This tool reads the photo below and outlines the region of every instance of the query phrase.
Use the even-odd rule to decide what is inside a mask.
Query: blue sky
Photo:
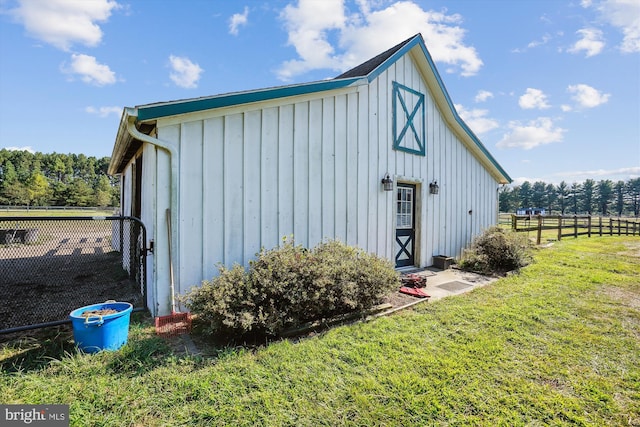
[[[621,180],[640,177],[640,0],[511,1],[507,0],[425,0],[403,1],[373,0],[206,1],[188,0],[0,0],[0,147],[46,152],[79,153],[100,157],[111,155],[122,107],[326,79],[335,76],[420,31],[458,112],[517,183],[527,180],[580,182],[587,178]]]

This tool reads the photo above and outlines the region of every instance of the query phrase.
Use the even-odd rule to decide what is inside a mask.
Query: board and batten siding
[[[311,247],[325,239],[334,238],[392,260],[395,255],[395,192],[383,192],[380,181],[387,172],[395,181],[416,184],[418,209],[417,262],[420,266],[431,265],[433,255],[459,256],[474,236],[497,221],[497,182],[454,133],[439,110],[411,56],[407,53],[368,84],[347,88],[157,119],[157,138],[179,146],[179,210],[176,214],[179,225],[179,245],[175,269],[177,292],[181,293],[217,274],[217,265],[247,264],[261,248],[272,248],[281,244],[283,236],[294,236],[296,243]],[[155,231],[156,247],[153,273],[158,277],[168,277],[165,209],[169,207],[170,161],[166,152],[146,144],[143,155],[143,221]],[[425,115],[426,157],[393,149],[392,108],[394,81],[425,94]],[[149,293],[158,294],[155,301],[167,301],[168,291],[164,283],[156,283]],[[429,184],[436,180],[440,188],[439,195],[429,195]]]
[[[387,171],[386,148],[379,159],[378,147],[369,150],[369,123],[367,110],[368,92],[356,89],[318,99],[299,99],[293,102],[228,113],[215,111],[211,117],[164,126],[158,122],[158,138],[179,143],[180,160],[179,219],[179,248],[177,274],[182,291],[216,274],[218,262],[230,266],[237,263],[246,265],[262,247],[271,248],[280,245],[283,237],[293,236],[296,243],[311,247],[328,238],[334,238],[386,257],[392,258],[391,223],[392,193],[381,191],[380,179]]]

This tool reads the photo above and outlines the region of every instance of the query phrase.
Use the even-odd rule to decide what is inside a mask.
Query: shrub
[[[186,296],[185,301],[190,310],[198,315],[207,332],[216,335],[279,335],[283,330],[296,327],[305,323],[373,307],[389,292],[399,286],[399,278],[391,263],[357,248],[335,241],[323,242],[311,250],[286,241],[282,246],[274,249],[262,250],[250,264],[247,270],[237,265],[230,269],[220,268],[218,276],[191,290]]]
[[[532,260],[532,245],[526,235],[520,234],[494,226],[488,229],[479,236],[474,239],[470,248],[464,251],[463,256],[459,264],[462,269],[471,270],[487,273],[496,273],[516,270],[529,264]]]

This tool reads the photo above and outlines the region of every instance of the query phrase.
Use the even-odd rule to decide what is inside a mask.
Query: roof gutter
[[[170,160],[170,192],[169,199],[171,227],[171,235],[169,244],[172,250],[169,251],[172,265],[178,266],[178,214],[179,170],[178,147],[176,143],[160,140],[137,130],[136,123],[138,118],[137,109],[126,108],[125,114],[127,125],[127,131],[133,138],[145,143],[148,143],[168,153]],[[157,279],[156,277],[155,292],[154,296],[156,300],[153,308],[155,317],[159,309],[157,300],[158,296],[157,287]],[[177,290],[180,289],[179,284],[179,274],[176,281]]]

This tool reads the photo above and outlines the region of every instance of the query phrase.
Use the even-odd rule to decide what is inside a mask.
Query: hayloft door
[[[395,260],[396,268],[408,266],[413,266],[415,262],[415,194],[416,186],[408,184],[399,184],[397,186],[396,213],[396,228],[395,245],[396,251]]]

